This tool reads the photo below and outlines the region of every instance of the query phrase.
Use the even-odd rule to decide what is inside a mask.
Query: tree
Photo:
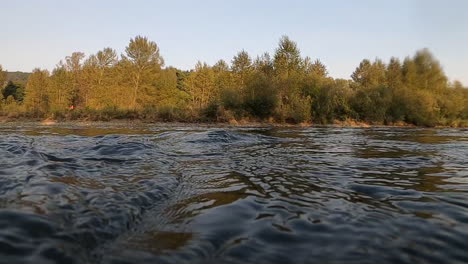
[[[440,91],[447,87],[447,78],[440,64],[434,57],[428,49],[424,49],[417,52],[413,59],[418,77],[418,84],[419,88],[426,90]]]
[[[396,89],[402,86],[403,82],[402,66],[400,61],[398,58],[392,57],[386,68],[386,72],[385,74],[386,78],[386,82],[391,89]]]
[[[328,71],[325,65],[319,60],[318,59],[316,60],[312,63],[311,64],[307,62],[311,59],[309,59],[308,56],[304,61],[305,66],[304,67],[306,72],[310,74],[319,78],[326,78],[328,75]]]
[[[255,70],[264,74],[267,76],[272,77],[274,74],[274,66],[273,62],[269,53],[265,53],[256,58],[253,65]]]
[[[118,62],[118,57],[116,51],[110,48],[105,48],[97,53],[96,55],[92,55],[85,61],[84,66],[91,69],[95,72],[96,76],[93,76],[97,85],[102,85],[106,74],[107,70],[115,66]]]
[[[160,54],[159,48],[155,42],[149,41],[147,37],[138,36],[133,39],[131,39],[129,44],[126,48],[126,55],[122,56],[125,67],[129,74],[133,90],[130,97],[130,108],[137,109],[138,98],[140,98],[143,102],[148,90],[154,80],[155,76],[161,69],[164,65],[164,61]]]
[[[71,97],[71,100],[70,104],[76,106],[82,106],[86,104],[86,99],[89,88],[85,84],[85,79],[82,72],[83,68],[82,62],[85,58],[85,54],[81,52],[74,52],[70,56],[65,57],[65,63],[60,62],[58,67],[62,67],[68,72],[70,80],[70,84],[71,86],[67,89],[70,94],[65,95]]]
[[[229,65],[223,60],[219,60],[212,68],[214,75],[214,86],[216,87],[217,93],[218,98],[216,98],[217,103],[221,104],[228,109],[234,105],[229,103],[232,101],[232,97],[240,98],[241,96],[239,89],[238,84],[236,84],[235,74],[229,70]]]
[[[234,118],[273,118],[277,121],[297,123],[310,121],[326,123],[351,118],[373,123],[389,124],[402,121],[419,125],[448,125],[457,126],[468,121],[468,89],[459,82],[449,83],[440,63],[426,48],[401,61],[397,58],[391,58],[387,63],[379,59],[361,61],[349,80],[335,79],[329,76],[327,67],[319,60],[313,60],[309,57],[303,58],[297,44],[284,35],[280,40],[273,56],[265,53],[253,59],[244,49],[237,53],[229,63],[221,59],[212,66],[198,61],[193,70],[181,70],[171,67],[164,67],[164,61],[156,44],[145,37],[138,36],[132,39],[119,59],[116,50],[105,48],[86,58],[83,52],[75,52],[61,61],[51,73],[36,68],[23,88],[21,80],[30,73],[13,73],[22,78],[14,77],[9,73],[7,78],[17,78],[5,85],[6,76],[0,65],[0,84],[2,113],[15,112],[20,107],[30,113],[39,116],[50,113],[55,115],[73,105],[91,117],[155,117],[171,120],[184,116],[197,119],[230,120]]]
[[[78,91],[76,90],[78,81],[73,77],[77,77],[71,73],[64,64],[59,64],[52,72],[49,82],[48,96],[50,109],[54,111],[62,111],[68,109],[70,106],[75,104],[77,96]]]
[[[310,58],[306,57],[304,60],[304,70],[305,72],[303,90],[304,95],[311,97],[313,101],[317,101],[320,93],[323,88],[331,86],[329,84],[330,79],[328,76],[328,71],[325,65],[321,61],[317,59],[312,63]],[[314,111],[318,111],[316,107]]]
[[[253,115],[261,118],[265,118],[272,115],[278,102],[277,94],[271,79],[266,74],[261,72],[257,72],[248,80],[246,89],[246,93],[244,98],[244,102],[245,106],[249,112]]]
[[[350,102],[353,96],[353,91],[350,86],[350,81],[341,79],[327,79],[321,84],[323,85],[318,91],[318,95],[315,97],[313,107],[313,117],[316,122],[323,123],[329,123],[338,120],[344,120],[348,118],[354,118],[355,115]]]
[[[304,99],[302,88],[303,88],[304,80],[303,61],[296,43],[288,38],[287,36],[283,36],[280,40],[274,56],[274,60],[273,62],[275,75],[276,85],[279,95],[279,102],[278,117],[280,120],[293,119],[298,119],[290,116],[297,114],[295,108],[299,107],[301,112],[310,105],[310,99]],[[310,109],[308,109],[309,115],[310,113]]]
[[[400,89],[399,96],[404,104],[401,109],[405,108],[405,117],[406,121],[422,125],[432,125],[448,117],[454,118],[455,114],[461,116],[457,108],[450,107],[447,101],[451,98],[454,91],[448,90],[448,85],[447,78],[440,64],[427,49],[419,50],[412,58],[406,58],[402,67],[403,85],[403,89]],[[418,106],[414,104],[426,104],[423,106]]]
[[[155,89],[152,95],[153,101],[154,99],[153,105],[159,109],[165,108],[166,109],[180,109],[185,108],[189,96],[186,92],[181,90],[177,88],[178,83],[178,79],[177,74],[178,70],[172,67],[170,67],[161,71],[155,83]]]
[[[381,60],[377,59],[372,63],[367,59],[364,59],[359,65],[356,69],[351,76],[352,80],[358,85],[357,87],[358,89],[367,88],[373,88],[385,85],[386,81],[385,73],[386,69],[385,64]]]
[[[245,88],[245,84],[249,76],[252,72],[252,61],[249,55],[246,51],[242,50],[235,56],[234,57],[232,61],[232,70],[234,77],[238,84],[238,92],[242,93],[243,95],[243,91]]]
[[[226,61],[222,60],[218,60],[212,67],[215,72],[228,72],[229,70],[229,66]]]
[[[404,103],[404,97],[406,93],[406,88],[404,85],[403,70],[403,66],[398,58],[392,57],[389,62],[386,68],[386,82],[388,86],[391,98],[390,106],[389,104],[386,117],[387,121],[392,123],[400,121],[404,121],[406,113],[406,106]]]
[[[243,74],[247,73],[251,70],[252,62],[252,61],[249,55],[246,51],[242,50],[235,56],[234,57],[232,61],[232,70],[234,73]]]
[[[229,70],[229,66],[224,60],[219,60],[215,65],[214,64],[212,68],[215,78],[215,86],[220,92],[229,89],[233,89],[234,85],[234,80],[233,75]]]
[[[3,69],[1,64],[0,66],[0,89],[3,88],[4,85],[6,80],[6,73]]]
[[[352,74],[351,77],[354,82],[362,86],[370,86],[370,85],[372,81],[371,80],[370,73],[372,65],[370,61],[367,59],[365,59],[361,61],[359,65]]]
[[[353,81],[354,81],[353,86],[356,92],[352,102],[353,108],[359,119],[370,122],[374,122],[383,123],[387,121],[387,113],[392,101],[392,95],[391,91],[388,87],[386,74],[387,70],[387,67],[384,62],[378,59],[371,63],[368,59],[364,59],[356,69],[351,76]]]
[[[24,87],[11,81],[9,81],[5,88],[4,88],[2,92],[3,98],[7,99],[10,95],[16,101],[22,101],[24,96]]]
[[[190,95],[191,99],[191,105],[192,109],[200,110],[206,107],[212,99],[216,98],[217,96],[214,84],[215,82],[215,77],[212,68],[208,66],[208,64],[199,61],[196,65],[194,70],[186,80],[185,85],[187,91]]]
[[[29,76],[25,92],[25,105],[28,111],[36,113],[46,113],[49,109],[49,100],[48,96],[49,80],[49,72],[46,70],[34,69],[31,75]]]
[[[466,100],[464,92],[466,89],[459,83],[455,82],[453,85],[445,89],[441,95],[438,99],[438,106],[440,109],[440,115],[441,119],[445,119],[445,121],[451,120],[455,120],[463,118],[463,113],[465,106]]]
[[[118,63],[118,57],[116,51],[110,48],[106,48],[92,55],[84,62],[83,75],[86,81],[85,85],[89,88],[88,92],[85,96],[85,106],[98,109],[101,109],[112,106],[117,107],[117,105],[112,105],[113,97],[120,97],[118,92],[119,90],[116,86],[116,78],[115,70]]]
[[[299,71],[301,66],[302,61],[299,49],[298,48],[296,42],[292,41],[286,36],[284,36],[280,39],[278,47],[276,50],[274,58],[274,68],[278,75],[285,75],[285,78],[288,78],[293,71]]]

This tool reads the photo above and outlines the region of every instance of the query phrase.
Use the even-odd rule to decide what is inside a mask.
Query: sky
[[[119,54],[123,53],[130,39],[138,35],[146,36],[157,43],[167,65],[183,69],[192,69],[198,60],[213,64],[221,58],[229,62],[238,51],[245,50],[254,57],[265,52],[273,53],[281,36],[286,35],[298,43],[302,55],[321,60],[327,66],[331,76],[337,78],[348,78],[362,59],[382,59],[386,61],[393,56],[403,59],[414,54],[419,49],[428,48],[441,63],[450,80],[459,80],[468,86],[468,0],[329,0],[325,1],[301,0],[200,0],[196,1],[168,0],[160,1],[152,0],[12,0],[1,2],[0,10],[0,63],[7,71],[29,71],[37,67],[51,70],[62,59],[76,51],[90,55],[106,47],[113,47]]]

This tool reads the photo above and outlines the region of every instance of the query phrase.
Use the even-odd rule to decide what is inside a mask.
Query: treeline
[[[348,80],[331,78],[328,74],[327,68],[318,60],[302,57],[296,43],[283,36],[273,56],[266,53],[253,59],[246,51],[239,52],[229,63],[222,60],[211,66],[198,61],[193,70],[184,71],[171,67],[164,67],[164,60],[156,43],[139,36],[132,39],[120,57],[114,49],[107,48],[87,57],[82,52],[76,52],[62,60],[53,71],[35,69],[29,77],[25,87],[9,82],[2,90],[3,99],[0,105],[0,112],[11,117],[87,118],[95,120],[121,118],[138,118],[154,120],[201,121],[212,121],[223,122],[239,120],[264,120],[293,123],[311,122],[325,124],[340,121],[354,120],[376,124],[390,124],[405,123],[429,126],[439,125],[462,126],[468,125],[468,90],[459,82],[450,83],[440,64],[427,49],[419,51],[412,57],[407,57],[403,62],[394,57],[387,63],[377,59],[373,61],[363,60]],[[5,76],[0,67],[0,84],[4,83]]]

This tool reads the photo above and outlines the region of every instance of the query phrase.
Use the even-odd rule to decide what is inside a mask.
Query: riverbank
[[[330,123],[320,123],[308,122],[298,123],[278,122],[272,119],[264,120],[259,120],[243,119],[239,120],[233,119],[227,121],[205,120],[173,120],[153,119],[131,118],[107,119],[102,120],[96,119],[87,119],[85,118],[73,119],[32,118],[26,117],[15,118],[0,116],[0,123],[6,124],[23,123],[32,123],[45,126],[51,126],[65,124],[71,124],[81,126],[92,126],[98,124],[109,124],[107,123],[120,124],[123,126],[130,125],[135,125],[158,124],[162,126],[191,126],[195,125],[205,127],[340,127],[363,128],[386,127],[395,127],[418,128],[428,127],[435,128],[468,128],[468,122],[459,122],[451,125],[419,126],[405,122],[385,123],[378,123],[366,122],[355,120],[336,120]]]

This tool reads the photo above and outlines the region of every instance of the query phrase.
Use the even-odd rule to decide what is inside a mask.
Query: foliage
[[[35,115],[39,115],[45,113],[49,111],[49,95],[48,91],[50,83],[50,79],[49,72],[46,70],[35,69],[30,76],[27,83],[25,93],[25,105],[27,110]]]
[[[248,112],[253,116],[264,118],[268,117],[272,115],[278,103],[277,92],[271,80],[266,74],[262,73],[258,73],[252,76],[251,76],[247,84],[246,89],[244,100],[244,105]]]
[[[2,67],[0,64],[0,88],[3,88],[7,79],[7,73],[5,71],[4,72]]]
[[[353,120],[379,124],[411,123],[424,126],[445,125],[456,126],[468,123],[468,90],[459,82],[449,83],[441,65],[427,49],[420,50],[412,57],[407,57],[402,61],[392,57],[388,63],[381,60],[362,60],[351,76],[350,80],[334,79],[328,75],[328,69],[320,60],[302,56],[297,44],[286,36],[281,38],[273,56],[266,53],[253,58],[244,50],[236,54],[230,62],[220,60],[212,66],[199,61],[192,70],[186,71],[164,66],[164,61],[157,44],[145,37],[138,36],[130,40],[124,54],[119,56],[113,48],[106,48],[87,57],[82,52],[75,52],[60,62],[52,72],[36,69],[30,74],[15,74],[16,78],[27,76],[27,84],[8,75],[0,68],[0,80],[2,96],[0,107],[1,114],[13,116],[66,118],[75,119],[106,120],[124,118],[138,118],[167,121],[230,121],[234,119],[257,120],[273,120],[293,123],[312,122],[328,124],[337,121]]]
[[[7,85],[3,88],[2,93],[4,99],[6,99],[11,96],[15,101],[22,102],[24,97],[24,92],[25,86],[20,83],[15,83],[11,81],[9,81]]]
[[[159,52],[159,48],[155,42],[149,41],[146,37],[138,36],[133,39],[131,39],[129,44],[126,48],[126,55],[122,56],[121,66],[123,67],[124,72],[126,72],[128,77],[128,83],[132,90],[130,93],[130,108],[134,109],[144,107],[150,99],[149,97],[152,89],[151,85],[154,81],[164,64],[164,61]]]

